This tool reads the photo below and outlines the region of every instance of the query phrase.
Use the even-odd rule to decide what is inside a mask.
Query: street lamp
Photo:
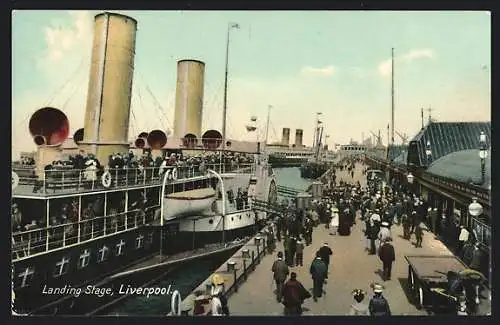
[[[427,165],[429,165],[431,161],[432,156],[431,145],[429,139],[426,144],[425,152],[427,160]]]
[[[479,155],[481,163],[481,184],[485,184],[485,166],[486,160],[488,156],[487,145],[486,140],[486,136],[482,130],[480,135],[479,142]]]
[[[472,199],[472,203],[468,206],[468,211],[471,216],[476,218],[483,214],[483,208],[481,204],[477,202],[477,198],[473,197]],[[492,261],[491,259],[492,257],[491,250],[491,246],[490,244],[488,248],[489,250],[489,285],[491,289],[492,282],[492,269],[491,265]],[[490,294],[489,299],[491,302],[491,291],[490,289]],[[478,299],[478,296],[476,296],[476,299]],[[478,290],[478,287],[475,289]],[[478,302],[477,300],[476,303]]]

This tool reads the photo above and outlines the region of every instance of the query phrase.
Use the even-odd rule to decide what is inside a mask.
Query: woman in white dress
[[[332,215],[330,223],[331,234],[334,235],[338,234],[337,233],[338,228],[339,224],[339,212],[338,208],[334,207],[332,208],[331,209],[331,215]]]

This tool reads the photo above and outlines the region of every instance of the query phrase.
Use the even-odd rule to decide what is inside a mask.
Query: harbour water
[[[170,286],[171,290],[178,290],[183,298],[185,297],[204,280],[226,260],[230,257],[232,253],[227,253],[214,258],[196,261],[185,265],[175,270],[164,280],[153,286],[167,288]],[[147,298],[144,296],[132,297],[124,300],[118,303],[105,312],[108,315],[135,315],[139,316],[152,315],[165,315],[170,312],[171,300],[171,295],[160,296],[151,296]],[[300,178],[300,170],[296,167],[290,168],[276,168],[274,171],[278,185],[294,188],[300,190],[305,191],[313,181]]]

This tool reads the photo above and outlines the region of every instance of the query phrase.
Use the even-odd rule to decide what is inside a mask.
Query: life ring
[[[102,184],[105,188],[109,188],[111,184],[112,179],[111,175],[109,171],[105,171],[102,176],[101,179]]]
[[[12,172],[12,190],[13,190],[18,186],[19,182],[19,177],[16,172]]]
[[[177,168],[174,168],[172,171],[172,178],[173,180],[177,180],[178,179],[178,175]]]
[[[180,316],[182,311],[181,308],[181,303],[182,301],[181,296],[178,290],[175,290],[172,295],[171,302],[171,312],[173,315]],[[177,305],[177,309],[175,308]],[[177,300],[177,304],[176,302]]]

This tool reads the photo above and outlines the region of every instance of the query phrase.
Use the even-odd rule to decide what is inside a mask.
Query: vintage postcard
[[[208,316],[361,315],[491,315],[491,85],[491,21],[489,12],[294,11],[54,11],[18,10],[13,12],[12,187],[11,219],[12,311],[14,315]]]

